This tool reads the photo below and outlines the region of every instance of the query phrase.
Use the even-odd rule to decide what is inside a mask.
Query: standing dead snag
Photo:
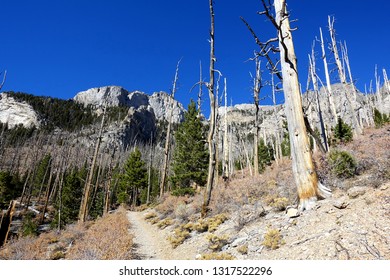
[[[179,67],[181,60],[179,60],[176,67],[175,75],[174,79],[172,92],[170,96],[169,97],[169,109],[168,124],[166,138],[164,153],[164,159],[162,171],[162,176],[160,184],[160,197],[162,197],[165,191],[165,187],[167,179],[166,180],[168,168],[169,155],[170,151],[171,137],[172,117],[173,113],[173,103],[176,91],[178,78]]]
[[[79,214],[79,222],[83,223],[84,222],[85,222],[88,216],[88,205],[91,189],[92,182],[94,175],[94,171],[99,152],[101,142],[102,138],[102,134],[104,125],[106,110],[107,105],[105,105],[101,122],[98,136],[92,161],[85,186],[84,191],[81,202]],[[60,227],[60,222],[59,225]]]
[[[215,172],[216,166],[216,148],[214,136],[215,132],[216,120],[216,107],[214,87],[214,73],[215,69],[214,67],[216,59],[215,54],[214,45],[215,47],[214,38],[214,15],[213,0],[209,0],[209,5],[211,22],[210,33],[210,69],[209,67],[210,80],[207,86],[209,94],[210,104],[210,121],[208,137],[207,139],[209,152],[209,162],[207,183],[206,187],[206,191],[204,201],[202,208],[202,217],[206,216],[209,204],[211,199],[211,195],[214,183]]]
[[[286,0],[274,0],[276,15],[275,21],[278,33],[281,64],[283,83],[283,87],[285,98],[285,108],[290,140],[292,164],[293,173],[298,192],[300,210],[309,209],[313,207],[318,197],[326,197],[330,195],[330,190],[325,187],[319,182],[313,162],[308,138],[305,126],[302,105],[300,87],[298,79],[297,64],[290,25],[289,16],[286,10]]]
[[[358,135],[362,134],[362,129],[356,115],[356,109],[352,101],[352,97],[350,96],[350,92],[347,86],[347,81],[344,67],[342,66],[342,62],[339,55],[337,46],[336,37],[334,26],[334,17],[332,20],[330,16],[328,18],[329,30],[332,43],[331,47],[335,58],[336,65],[338,70],[340,81],[342,83],[345,93],[348,105],[350,109],[352,118],[354,132],[357,136]]]

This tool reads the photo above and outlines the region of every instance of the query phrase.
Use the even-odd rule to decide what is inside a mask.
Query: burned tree
[[[209,0],[209,6],[211,23],[210,32],[210,64],[209,69],[210,79],[207,84],[207,88],[209,93],[210,105],[210,118],[209,131],[207,139],[209,152],[208,177],[207,178],[206,191],[202,209],[202,217],[206,216],[208,207],[211,199],[212,190],[214,185],[214,181],[216,166],[216,153],[215,132],[217,115],[216,110],[214,77],[215,67],[215,41],[214,43],[215,34],[214,13],[213,0]]]
[[[272,14],[271,7],[268,1],[262,0],[264,11],[260,13],[268,18],[276,29],[278,37],[278,48],[269,46],[277,40],[272,39],[265,43],[262,43],[248,24],[244,21],[260,47],[261,52],[268,61],[272,70],[282,81],[285,98],[285,108],[290,141],[293,174],[298,192],[300,210],[309,209],[313,207],[318,197],[324,198],[330,195],[331,191],[319,182],[313,161],[310,149],[310,145],[306,130],[302,106],[301,92],[298,78],[297,63],[292,36],[292,30],[285,0],[274,0],[275,15]],[[269,53],[279,51],[281,72],[278,72],[275,66],[279,64],[272,62]]]

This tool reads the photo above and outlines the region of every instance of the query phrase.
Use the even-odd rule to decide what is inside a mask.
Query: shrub
[[[336,125],[333,129],[332,127],[333,135],[334,139],[333,140],[334,143],[341,142],[345,143],[348,142],[352,141],[353,138],[352,127],[344,122],[341,118],[340,116]]]
[[[207,239],[209,242],[208,248],[214,251],[220,251],[224,245],[225,246],[228,242],[229,237],[228,235],[218,236],[214,234],[211,234],[207,236]]]
[[[173,248],[175,248],[177,247],[185,241],[190,235],[190,230],[183,225],[182,225],[175,229],[174,234],[168,237],[168,239],[170,242]]]
[[[279,211],[283,211],[285,210],[289,203],[289,202],[288,198],[284,197],[277,197],[273,199],[272,200],[269,204],[272,207]]]
[[[195,189],[191,187],[187,188],[181,188],[173,190],[171,193],[173,196],[187,196],[185,195],[193,196],[195,193]]]
[[[378,109],[374,108],[374,119],[375,127],[378,128],[382,127],[382,126],[390,121],[388,116],[385,114],[380,113],[380,111]]]
[[[243,245],[237,248],[237,251],[241,254],[245,255],[248,254],[248,245],[246,244],[244,245]]]
[[[269,228],[265,235],[264,234],[264,239],[262,243],[262,245],[263,245],[268,248],[274,250],[279,248],[284,242],[282,239],[280,232],[278,229]]]
[[[163,229],[173,224],[175,222],[171,219],[169,218],[165,218],[167,219],[161,220],[161,221],[157,223],[157,227],[160,227],[158,228]]]
[[[352,155],[345,151],[332,151],[329,156],[331,168],[332,171],[337,177],[342,178],[349,178],[355,175],[357,166],[357,162],[356,161]]]
[[[218,253],[212,252],[214,253],[206,254],[202,255],[200,259],[201,260],[234,260],[235,258],[231,255],[227,253]]]

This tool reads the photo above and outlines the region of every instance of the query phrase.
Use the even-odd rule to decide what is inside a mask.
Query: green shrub
[[[341,142],[346,143],[352,141],[353,137],[352,127],[344,122],[339,116],[336,126],[332,128],[333,134],[333,143]]]
[[[380,113],[380,111],[378,109],[374,108],[374,119],[375,127],[378,128],[382,127],[382,126],[390,121],[388,116],[385,114]]]
[[[330,163],[332,171],[337,177],[343,178],[347,178],[351,177],[355,175],[357,166],[357,162],[356,161],[352,155],[345,151],[339,151],[335,150],[337,151],[332,151],[329,156]]]
[[[185,195],[193,196],[195,193],[195,189],[190,187],[188,188],[179,188],[172,191],[171,194],[174,196],[187,196]]]

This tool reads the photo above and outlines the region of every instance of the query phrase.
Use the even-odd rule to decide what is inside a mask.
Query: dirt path
[[[134,255],[135,253],[137,259],[146,260],[150,259],[165,260],[182,260],[195,259],[198,250],[194,244],[187,244],[184,246],[180,246],[174,250],[173,250],[171,245],[167,239],[169,232],[159,230],[154,226],[146,222],[144,218],[144,212],[136,212],[128,211],[127,216],[131,224],[130,231],[134,236],[135,250]]]

